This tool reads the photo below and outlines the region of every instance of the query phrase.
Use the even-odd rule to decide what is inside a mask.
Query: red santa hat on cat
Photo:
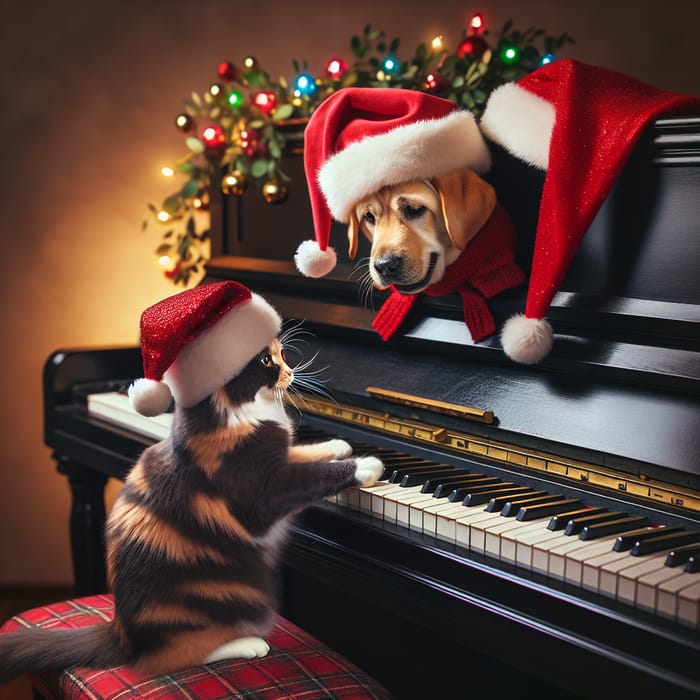
[[[389,88],[345,88],[334,93],[319,106],[310,119],[305,131],[304,160],[312,210],[315,239],[301,242],[294,260],[300,272],[308,277],[323,277],[336,265],[336,252],[328,245],[332,218],[347,224],[355,203],[385,186],[430,178],[467,167],[483,174],[490,166],[490,154],[472,114],[458,109],[453,102],[417,91]]]
[[[500,335],[504,351],[514,360],[525,363],[539,363],[549,352],[552,345],[552,329],[544,317],[586,232],[622,170],[640,134],[653,119],[665,113],[700,110],[700,99],[656,89],[622,74],[568,60],[559,60],[538,69],[518,82],[503,85],[492,92],[480,124],[483,134],[519,158],[547,172],[540,204],[533,259],[524,313],[507,320]]]
[[[281,320],[276,311],[261,297],[253,293],[245,286],[233,281],[201,285],[167,298],[146,309],[141,316],[141,343],[145,378],[137,379],[128,390],[133,409],[146,416],[159,415],[167,410],[173,398],[180,406],[189,407],[197,404],[233,378],[245,367],[254,355],[264,349],[280,332]]]

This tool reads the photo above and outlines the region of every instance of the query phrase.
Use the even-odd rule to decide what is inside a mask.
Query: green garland
[[[171,171],[184,178],[184,184],[159,206],[148,204],[152,216],[143,223],[144,229],[153,218],[165,229],[156,251],[167,277],[177,284],[188,284],[192,275],[200,276],[208,259],[209,229],[197,230],[194,213],[207,210],[210,190],[216,173],[225,172],[220,185],[226,195],[242,196],[252,182],[270,204],[283,203],[288,193],[289,179],[280,166],[290,124],[303,124],[323,100],[338,89],[349,86],[374,87],[392,87],[424,91],[450,100],[479,117],[491,91],[501,84],[517,80],[553,58],[558,49],[574,40],[566,33],[556,37],[549,36],[541,29],[515,30],[510,20],[491,42],[488,31],[480,32],[480,16],[476,14],[455,50],[445,50],[439,36],[430,45],[420,44],[411,59],[403,60],[399,55],[400,39],[387,40],[385,33],[367,25],[360,36],[352,36],[350,46],[355,61],[350,65],[340,58],[330,60],[322,77],[311,76],[306,66],[292,61],[297,76],[292,87],[283,76],[274,82],[253,57],[245,58],[242,69],[227,61],[218,65],[218,80],[202,95],[193,92],[175,121],[178,129],[184,134],[187,152]]]

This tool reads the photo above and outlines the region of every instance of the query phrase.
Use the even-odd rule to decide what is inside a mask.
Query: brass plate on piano
[[[697,492],[677,486],[624,475],[607,468],[520,447],[417,421],[404,419],[388,414],[341,404],[314,396],[304,395],[303,412],[374,430],[386,434],[403,437],[419,442],[435,445],[472,456],[488,457],[494,461],[538,472],[546,472],[578,483],[583,482],[617,493],[622,492],[645,500],[695,512],[700,512],[700,497]]]
[[[377,387],[367,387],[366,391],[372,397],[407,406],[426,409],[440,413],[489,424],[494,423],[494,415],[492,411],[463,406],[426,398],[415,396]]]

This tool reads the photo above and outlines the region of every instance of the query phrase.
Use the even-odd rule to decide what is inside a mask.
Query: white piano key
[[[372,513],[372,495],[376,493],[380,493],[382,488],[389,486],[388,482],[384,481],[379,481],[375,485],[367,487],[359,487],[360,501],[360,510],[363,512]]]
[[[481,553],[486,553],[486,534],[491,528],[501,525],[506,519],[498,513],[489,513],[489,517],[474,519],[470,520],[470,548],[474,551]]]
[[[663,567],[651,573],[640,576],[637,582],[637,595],[636,604],[637,606],[650,612],[655,612],[657,608],[657,596],[658,588],[660,584],[685,575],[681,567]]]
[[[542,519],[537,521],[522,522],[510,517],[508,518],[502,518],[502,522],[494,525],[486,530],[484,540],[485,552],[489,555],[503,559],[502,552],[502,544],[507,536],[512,538],[525,531],[532,531],[533,525],[537,526],[541,531],[545,526]]]
[[[485,511],[483,505],[469,507],[464,506],[464,512],[459,514],[457,518],[452,521],[451,525],[454,530],[455,542],[458,538],[457,533],[457,527],[463,528],[459,539],[462,546],[466,546],[475,551],[484,552],[484,544],[483,531],[475,531],[473,528],[483,521],[489,521],[494,523],[499,522],[500,514],[496,514]]]
[[[641,576],[666,568],[665,566],[666,552],[644,560],[619,572],[618,574],[617,595],[618,600],[631,604],[635,604],[637,596],[637,579]]]
[[[387,516],[386,510],[387,500],[387,496],[402,488],[395,484],[390,484],[385,488],[372,493],[372,513],[381,519],[385,519],[391,521],[391,518]],[[395,506],[393,512],[393,521],[395,524]]]
[[[678,608],[680,591],[684,590],[698,581],[697,574],[684,572],[681,576],[661,582],[657,585],[657,599],[656,612],[660,615],[675,620],[677,619]]]
[[[615,538],[612,536],[605,538],[605,546],[601,549],[600,545],[603,540],[581,540],[576,536],[569,536],[569,542],[560,544],[549,549],[548,571],[549,575],[560,580],[564,580],[566,575],[566,567],[567,557],[578,551],[580,555],[585,552],[590,552],[589,557],[595,555],[613,551],[612,550]]]
[[[549,531],[544,524],[542,527],[523,532],[517,535],[511,542],[509,537],[505,537],[501,547],[503,556],[511,557],[514,549],[515,563],[519,566],[528,570],[532,570],[533,553],[537,547],[550,541],[554,545],[559,542],[563,541],[566,537],[562,531]]]
[[[612,551],[616,537],[612,537],[606,538],[589,543],[590,548],[582,548],[574,549],[566,554],[564,579],[568,582],[580,586],[582,581],[583,569],[584,562],[595,556]]]
[[[429,504],[433,499],[431,495],[418,492],[410,497],[407,497],[398,502],[397,507],[397,523],[405,527],[409,527],[411,506],[423,504]]]
[[[677,611],[677,618],[680,623],[696,628],[700,625],[700,578],[695,574],[698,579],[694,584],[680,590]]]
[[[437,525],[437,519],[439,515],[444,512],[463,512],[464,506],[460,503],[449,502],[443,499],[435,499],[435,503],[427,506],[423,509],[423,530],[424,534],[436,537]]]

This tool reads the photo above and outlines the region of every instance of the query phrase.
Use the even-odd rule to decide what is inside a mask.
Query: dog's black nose
[[[376,271],[384,280],[391,281],[399,278],[403,267],[404,259],[400,255],[389,254],[375,259],[373,264]]]

